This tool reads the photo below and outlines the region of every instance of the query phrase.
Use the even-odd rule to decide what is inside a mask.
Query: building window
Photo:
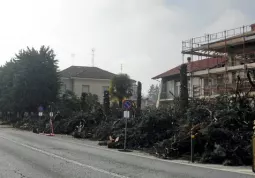
[[[102,89],[104,95],[104,91],[109,91],[109,86],[103,86]]]
[[[180,82],[176,82],[175,87],[175,94],[177,98],[180,94]]]
[[[162,87],[161,91],[162,93],[166,93],[167,89],[167,84],[164,80],[164,83],[162,80]]]
[[[82,92],[85,93],[89,93],[90,92],[89,89],[89,85],[82,85]]]
[[[132,96],[136,97],[137,95],[137,87],[138,87],[135,83],[132,87]]]

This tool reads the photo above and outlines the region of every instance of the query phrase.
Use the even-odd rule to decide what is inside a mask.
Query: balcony
[[[208,86],[208,85],[203,87],[196,85],[198,86],[193,85],[192,89],[187,92],[189,92],[189,96],[192,97],[192,96],[195,98],[214,96],[226,94],[234,94],[236,91],[236,84],[226,84],[221,83],[221,84],[214,85]],[[242,83],[239,87],[239,90],[243,92],[254,91],[255,91],[255,88],[251,88],[251,86],[247,79],[242,79]],[[174,98],[174,97],[171,93],[167,92],[161,92],[160,96],[160,100],[163,101],[173,100]],[[193,91],[191,94],[191,90]]]
[[[219,95],[226,94],[234,94],[236,91],[236,84],[217,84],[219,85],[205,86],[206,87],[193,86],[193,95],[194,97],[209,96]],[[249,82],[248,81],[244,81],[243,80],[242,85],[239,86],[239,90],[243,92],[254,91],[255,91],[255,88],[251,88],[251,86]]]

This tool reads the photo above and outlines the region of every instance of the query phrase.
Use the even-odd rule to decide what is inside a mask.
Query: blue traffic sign
[[[132,106],[132,102],[129,100],[125,100],[123,103],[123,105],[124,109],[128,109],[127,110],[131,108]]]
[[[39,106],[38,109],[39,112],[43,112],[44,108],[41,106]]]

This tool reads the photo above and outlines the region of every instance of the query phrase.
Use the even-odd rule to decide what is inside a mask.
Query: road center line
[[[20,143],[11,139],[9,139],[3,136],[0,136],[0,138],[7,140],[16,144],[27,148],[38,152],[52,157],[57,158],[70,163],[86,168],[91,169],[91,170],[106,174],[107,174],[114,177],[121,178],[130,178],[125,176],[115,173],[111,172],[95,167],[85,164],[79,162],[74,160],[68,159],[64,157],[48,152],[37,148],[35,147],[30,146],[26,144]]]

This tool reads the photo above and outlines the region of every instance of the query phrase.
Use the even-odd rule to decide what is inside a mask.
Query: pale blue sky
[[[0,45],[1,49],[0,58],[0,64],[3,64],[17,53],[19,49],[29,46],[39,47],[41,45],[50,45],[55,51],[59,60],[60,69],[63,69],[71,65],[91,65],[91,48],[95,47],[95,65],[106,70],[116,73],[120,72],[120,65],[123,64],[123,72],[127,73],[133,78],[142,82],[145,93],[151,83],[158,83],[151,80],[152,77],[169,69],[181,63],[181,41],[192,37],[250,24],[255,23],[255,15],[254,10],[255,4],[255,0],[145,0],[38,0],[9,0],[0,2]]]

